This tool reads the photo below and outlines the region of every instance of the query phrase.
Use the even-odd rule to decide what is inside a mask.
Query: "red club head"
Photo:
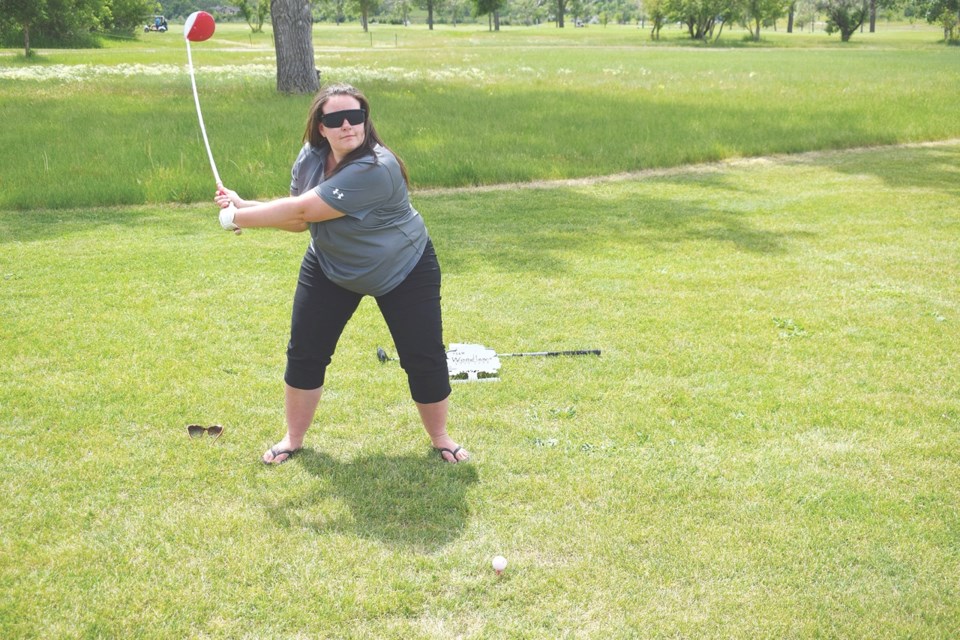
[[[213,16],[204,11],[196,11],[188,16],[184,25],[184,36],[186,40],[194,42],[204,41],[210,38],[213,34],[215,30],[215,22]]]

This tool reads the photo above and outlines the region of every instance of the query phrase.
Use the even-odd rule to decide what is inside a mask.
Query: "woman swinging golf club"
[[[341,84],[324,87],[314,99],[308,115],[303,147],[293,166],[290,196],[263,203],[245,200],[228,188],[214,198],[221,209],[219,218],[223,229],[269,227],[299,232],[310,230],[311,240],[303,259],[294,300],[285,376],[286,436],[262,455],[266,464],[281,464],[301,448],[322,394],[326,371],[342,331],[365,294],[374,297],[389,328],[424,427],[442,459],[451,463],[467,460],[470,455],[446,433],[450,387],[442,333],[439,263],[422,218],[409,202],[407,176],[403,163],[380,139],[371,120],[369,101],[353,86]]]

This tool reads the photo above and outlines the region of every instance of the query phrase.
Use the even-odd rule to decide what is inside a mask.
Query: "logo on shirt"
[[[344,197],[344,193],[340,190],[338,188],[334,188],[332,192],[332,195],[341,201]]]

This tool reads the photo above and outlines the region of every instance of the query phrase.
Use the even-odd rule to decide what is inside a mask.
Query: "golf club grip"
[[[498,354],[499,356],[504,357],[545,356],[565,356],[588,355],[601,355],[601,350],[571,350],[567,351],[528,352],[524,353],[512,353]]]
[[[221,182],[217,182],[217,191],[218,195],[225,195],[226,191]],[[243,230],[237,227],[234,231],[235,235],[241,235]]]

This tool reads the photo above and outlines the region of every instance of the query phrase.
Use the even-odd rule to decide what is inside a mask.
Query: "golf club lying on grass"
[[[532,356],[539,357],[566,356],[589,355],[601,356],[601,350],[591,349],[589,350],[579,350],[557,351],[507,353],[497,354],[500,357],[528,357]]]
[[[500,357],[549,357],[554,356],[601,355],[601,351],[593,349],[583,350],[526,352],[498,354],[493,350],[477,344],[464,344],[452,343],[447,353],[447,362],[451,380],[474,381],[482,381],[499,380]],[[381,364],[390,361],[396,361],[396,358],[389,357],[383,347],[377,347],[377,357]]]
[[[188,64],[194,99],[200,127],[208,158],[216,184],[218,193],[223,193],[223,186],[212,153],[205,127],[197,91],[190,42],[203,42],[213,35],[216,25],[212,15],[204,11],[196,11],[188,16],[184,25],[184,36],[188,58]],[[234,233],[238,235],[242,234],[242,229],[235,229]]]

